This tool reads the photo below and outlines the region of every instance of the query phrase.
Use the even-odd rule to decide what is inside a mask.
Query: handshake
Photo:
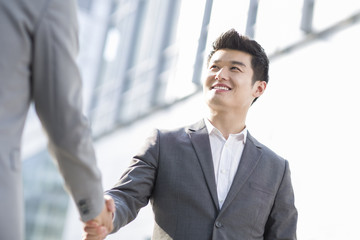
[[[98,216],[93,219],[89,221],[84,223],[83,227],[83,231],[82,240],[101,240],[105,239],[108,234],[112,232],[113,228],[113,218],[115,210],[115,206],[114,201],[110,196],[106,195],[104,196],[105,202],[104,207],[102,211]]]

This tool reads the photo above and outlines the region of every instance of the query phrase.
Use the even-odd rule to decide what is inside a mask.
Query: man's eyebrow
[[[239,65],[246,67],[247,67],[245,63],[237,61],[231,61],[232,64]]]
[[[231,64],[238,65],[242,66],[247,67],[245,63],[233,60],[234,61],[230,61]],[[217,63],[222,62],[221,60],[214,60],[213,63]]]

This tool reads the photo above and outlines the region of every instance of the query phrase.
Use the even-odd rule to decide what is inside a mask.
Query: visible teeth
[[[229,88],[222,86],[215,86],[214,89],[225,90],[231,90]]]

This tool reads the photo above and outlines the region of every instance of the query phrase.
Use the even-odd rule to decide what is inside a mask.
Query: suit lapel
[[[215,206],[219,209],[219,205],[217,195],[216,184],[212,157],[208,133],[204,121],[202,120],[197,123],[189,128],[187,131],[199,161],[210,193],[214,202]]]
[[[256,141],[249,133],[247,139],[239,165],[232,184],[224,203],[222,207],[221,211],[225,210],[231,203],[241,189],[244,184],[252,173],[259,161],[261,157],[262,153],[260,146],[257,146]]]

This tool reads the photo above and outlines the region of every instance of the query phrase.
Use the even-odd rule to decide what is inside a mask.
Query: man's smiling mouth
[[[228,91],[232,89],[224,85],[214,85],[216,86],[212,86],[211,89],[220,90]]]

